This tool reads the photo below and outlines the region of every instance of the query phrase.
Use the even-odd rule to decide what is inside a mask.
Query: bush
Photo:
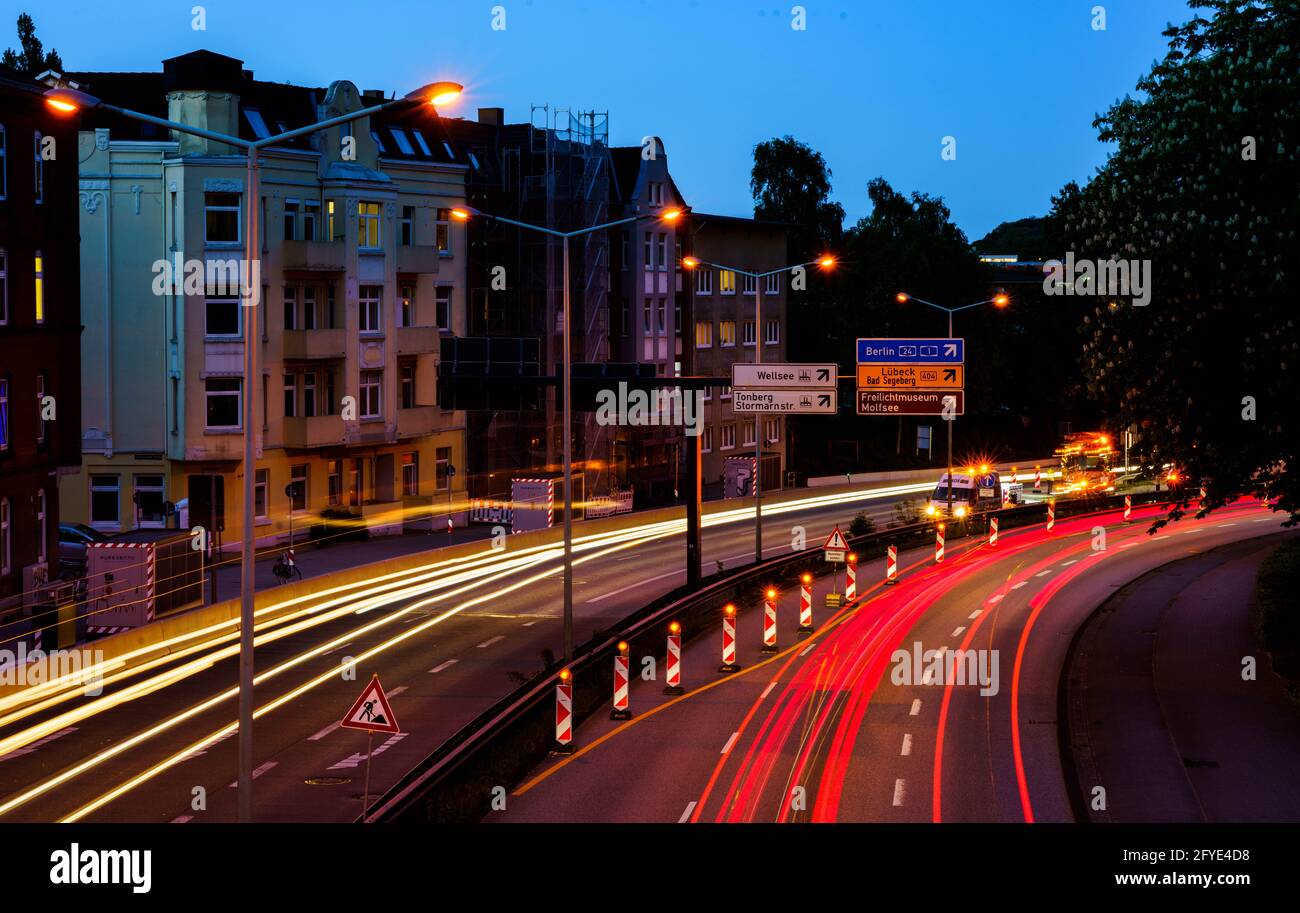
[[[852,520],[849,527],[849,534],[854,537],[867,535],[875,531],[875,525],[874,520],[867,516],[864,512],[860,512]]]
[[[1255,603],[1253,620],[1256,634],[1273,657],[1274,670],[1292,683],[1292,690],[1300,680],[1300,613],[1297,609],[1294,595],[1300,585],[1300,540],[1292,540],[1282,543],[1262,564],[1256,582]]]

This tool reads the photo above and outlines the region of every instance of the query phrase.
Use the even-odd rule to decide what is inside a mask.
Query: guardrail
[[[375,803],[362,822],[466,823],[480,820],[490,811],[495,788],[511,789],[545,758],[554,745],[554,688],[562,663],[556,662],[472,720],[402,778]],[[824,565],[820,548],[815,548],[708,577],[697,590],[681,587],[652,602],[576,648],[572,664],[574,727],[593,712],[608,706],[612,659],[620,641],[627,641],[633,655],[661,655],[668,621],[681,623],[683,640],[718,631],[721,606],[732,601],[740,611],[758,604],[764,588],[796,579],[803,571]],[[890,543],[904,549],[932,544],[934,522],[922,522],[852,537],[849,544],[862,561],[882,557]],[[986,512],[948,523],[948,542],[983,534],[990,516],[999,517],[1000,532],[1042,521],[1046,514],[1046,502]],[[1122,507],[1123,495],[1069,499],[1056,502],[1057,519]],[[1161,503],[1161,493],[1132,494],[1134,505]]]

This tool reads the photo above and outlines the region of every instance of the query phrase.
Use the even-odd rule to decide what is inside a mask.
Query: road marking
[[[968,616],[969,621],[978,618],[982,613],[983,609],[977,609]]]
[[[498,635],[477,645],[477,649],[484,649],[500,641],[504,640],[504,635]]]
[[[674,571],[648,578],[636,583],[601,595],[587,600],[588,604],[595,603],[629,591],[635,589],[640,588],[649,583],[670,577],[683,575],[684,571]]]
[[[954,630],[950,636],[955,637],[959,636],[966,631],[966,626],[959,626]]]
[[[409,624],[418,621],[428,617],[421,613],[419,614],[414,614],[400,623],[404,624]]]
[[[529,627],[534,625],[537,623],[537,619],[532,621],[526,622],[522,625],[525,627]]]
[[[900,754],[905,757],[910,756],[912,748],[912,735],[909,733],[903,736]]]
[[[191,815],[181,815],[171,821],[170,823],[177,824],[182,824],[192,820],[193,816]]]
[[[278,761],[268,761],[254,769],[251,774],[251,779],[256,779],[269,770],[277,765]],[[238,788],[238,780],[229,783],[229,788]]]
[[[408,690],[409,686],[402,685],[387,692],[387,696],[390,697],[396,696],[407,690]]]
[[[1018,589],[1023,587],[1027,585],[1028,581],[1022,580],[1012,585],[1010,589]]]
[[[1067,561],[1062,562],[1060,566],[1062,567],[1066,567],[1076,563],[1080,559],[1072,559]]]
[[[442,671],[457,663],[458,659],[450,659],[429,670],[427,673],[434,674]]]
[[[935,678],[935,668],[932,664],[924,673],[921,683],[925,685],[931,685]],[[946,646],[942,646],[935,653],[935,658],[942,660],[948,649]]]
[[[679,819],[678,824],[686,823],[689,819],[698,801],[692,800],[686,807],[682,815]]]
[[[995,594],[986,601],[991,604],[999,602],[1003,599],[1005,594]]]
[[[916,716],[920,713],[921,705],[922,701],[918,698],[913,700],[909,713],[910,716]]]
[[[1044,570],[1034,575],[1036,578],[1045,576],[1050,574],[1052,570],[1048,569],[1049,570]]]
[[[1226,522],[1217,524],[1220,527],[1227,527],[1234,526],[1237,524],[1234,522]]]
[[[77,731],[77,727],[68,727],[29,744],[24,747],[8,753],[0,757],[0,761],[4,761],[25,755],[34,752],[38,748],[63,736],[71,733]]]
[[[893,796],[893,806],[897,807],[901,807],[904,801],[906,788],[904,779],[896,779]]]
[[[813,650],[816,645],[816,641],[809,643],[806,647],[798,656],[803,657]]]
[[[318,741],[331,733],[335,730],[341,727],[341,721],[339,722],[335,722],[320,730],[307,739],[311,741]]]
[[[732,747],[733,747],[739,736],[739,731],[734,731],[724,746],[721,752],[724,755],[729,753]]]
[[[1138,542],[1128,542],[1121,545],[1120,548],[1128,548],[1133,547],[1139,544]]]
[[[759,701],[766,699],[766,698],[776,686],[777,682],[775,681],[770,682],[766,688],[760,696]]]
[[[320,655],[327,656],[351,646],[351,642],[349,642],[326,652]]]
[[[357,752],[330,767],[329,770],[336,770],[356,767],[368,757],[364,752]],[[391,736],[370,754],[372,758],[383,753],[406,737],[409,733],[396,733]]]

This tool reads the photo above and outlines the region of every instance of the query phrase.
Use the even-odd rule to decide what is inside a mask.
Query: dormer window
[[[406,155],[415,155],[414,150],[404,130],[399,127],[390,127],[389,129],[396,143],[399,150]]]
[[[431,151],[422,134],[419,130],[413,128],[411,132],[423,154],[427,157],[432,157]]]
[[[259,110],[249,108],[245,108],[243,112],[247,121],[256,137],[263,139],[269,138],[272,135]]]

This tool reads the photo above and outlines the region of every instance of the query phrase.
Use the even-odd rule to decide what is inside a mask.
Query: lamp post
[[[566,665],[573,660],[573,572],[572,549],[572,405],[571,382],[572,354],[571,350],[570,255],[570,239],[620,226],[655,218],[672,223],[683,215],[684,209],[669,209],[662,212],[641,214],[569,231],[563,231],[484,212],[470,207],[452,209],[452,217],[460,221],[467,221],[474,217],[489,219],[524,230],[535,231],[562,240],[562,321],[564,329],[562,343],[562,386],[563,390],[562,419],[562,450],[564,505],[563,548],[563,624],[564,658]]]
[[[805,267],[815,265],[827,270],[834,266],[836,259],[827,255],[815,260],[788,265],[777,269],[757,272],[690,257],[684,257],[681,262],[688,269],[692,270],[702,265],[723,270],[754,279],[755,287],[754,333],[755,337],[755,363],[761,363],[762,331],[761,317],[763,284],[768,277],[781,274]],[[755,439],[755,469],[753,478],[755,511],[755,564],[763,561],[762,530],[762,494],[761,475],[762,437],[759,425],[763,413],[755,413],[754,421]]]
[[[895,299],[900,303],[914,301],[948,313],[948,337],[953,339],[953,315],[958,312],[992,303],[998,308],[1005,308],[1009,302],[1008,296],[1000,293],[992,298],[969,304],[951,308],[916,297],[904,292],[899,292]],[[953,466],[953,427],[956,418],[954,414],[947,420],[947,513],[950,518],[953,512],[953,486],[952,482]]]
[[[244,316],[244,358],[242,388],[243,458],[243,509],[239,667],[238,821],[252,821],[252,765],[254,582],[255,561],[253,527],[255,491],[255,380],[257,373],[256,321],[252,311],[257,307],[260,289],[248,283],[251,267],[260,253],[261,216],[258,155],[261,149],[358,120],[395,108],[447,104],[464,90],[460,84],[446,81],[428,84],[399,99],[390,99],[381,103],[265,138],[247,140],[115,106],[87,93],[67,88],[51,88],[44,93],[48,107],[64,115],[83,109],[97,109],[175,131],[226,144],[244,151],[246,172],[245,207],[245,247],[243,307],[249,311]]]

